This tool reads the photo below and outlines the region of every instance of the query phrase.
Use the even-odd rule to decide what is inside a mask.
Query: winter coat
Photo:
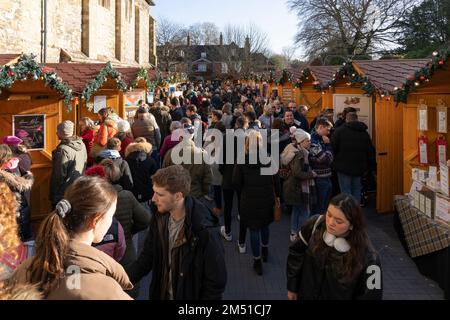
[[[152,182],[151,176],[157,172],[157,165],[154,159],[150,155],[152,151],[152,146],[148,143],[132,143],[127,149],[125,155],[133,180],[133,186],[132,191],[136,199],[140,202],[150,201],[153,195]]]
[[[369,135],[367,132],[367,127],[363,122],[355,121],[346,123],[337,129],[332,136],[331,144],[334,154],[334,168],[338,173],[342,173],[351,176],[361,176],[368,171],[370,167],[374,167],[375,159],[375,151]]]
[[[273,209],[275,202],[275,195],[280,198],[281,192],[281,188],[278,174],[273,176],[271,175],[261,175],[261,170],[264,166],[260,164],[247,164],[249,159],[246,156],[246,164],[236,164],[234,168],[232,181],[235,188],[241,191],[240,212],[240,222],[249,228],[259,229],[268,225],[273,221]]]
[[[175,242],[175,246],[172,251],[170,271],[172,275],[173,300],[221,300],[227,280],[227,275],[224,257],[224,250],[218,227],[218,220],[209,209],[193,197],[187,196],[185,200],[185,217],[179,239]],[[126,269],[132,282],[136,283],[152,270],[152,279],[149,296],[150,300],[162,300],[167,299],[168,258],[169,237],[168,232],[169,214],[157,212],[157,208],[152,204],[152,211],[156,213],[152,217],[147,238],[143,250],[136,262]]]
[[[291,171],[283,184],[283,193],[284,199],[287,205],[292,205],[296,206],[304,204],[310,205],[314,199],[315,193],[313,188],[310,184],[311,180],[314,178],[311,168],[305,160],[304,152],[296,148],[293,144],[289,144],[284,150],[281,156],[281,163],[283,167],[287,168]],[[306,184],[309,184],[308,191],[301,186]]]
[[[172,119],[172,121],[179,121],[185,116],[181,107],[176,107],[178,108],[175,108],[170,111],[170,115]]]
[[[27,192],[31,191],[34,182],[34,178],[32,172],[28,172],[24,175],[20,177],[20,172],[18,167],[11,170],[0,169],[0,182],[4,182],[10,189],[15,195],[17,202],[17,221],[19,228],[19,234],[22,241],[27,241],[32,238],[31,215],[31,210],[27,198],[26,199]]]
[[[75,136],[70,138],[61,140],[60,144],[57,147],[52,154],[52,170],[50,186],[50,197],[53,207],[63,198],[66,189],[71,184],[79,177],[83,175],[86,166],[87,156],[86,148],[81,138]]]
[[[310,131],[310,127],[306,118],[304,115],[296,111],[294,113],[294,119],[298,121],[300,124],[300,128],[304,130],[304,131],[309,133]]]
[[[91,129],[87,129],[82,132],[81,133],[81,137],[85,145],[89,160],[91,164],[93,160],[89,156],[91,153],[93,146],[94,142],[94,138],[96,134],[96,130]]]
[[[120,177],[119,181],[115,182],[120,184],[125,190],[133,190],[133,183],[134,185],[133,177],[130,170],[128,163],[122,158],[117,150],[110,150],[106,149],[101,151],[95,160],[96,165],[105,159],[111,159],[115,165],[119,168],[120,172]]]
[[[365,251],[362,263],[362,269],[354,276],[350,279],[343,279],[341,266],[346,253],[341,253],[332,247],[325,246],[325,248],[319,252],[314,253],[312,250],[316,244],[316,233],[323,234],[326,228],[324,216],[314,216],[303,225],[300,232],[302,238],[290,246],[287,262],[287,287],[289,291],[298,293],[298,299],[303,300],[349,300],[353,299],[364,300],[380,300],[382,297],[382,287],[381,282],[382,276],[380,273],[380,288],[369,289],[367,285],[369,277],[374,273],[369,270],[375,266],[381,268],[380,259],[377,253],[373,250],[371,244]],[[319,241],[323,241],[323,236],[318,236]]]
[[[159,147],[160,140],[159,141],[157,137],[157,131],[159,128],[152,114],[147,115],[152,115],[147,118],[135,120],[131,126],[132,133],[134,138],[143,137],[147,140],[147,142],[151,143],[155,150]]]
[[[107,118],[100,126],[100,127],[94,139],[97,144],[102,147],[105,147],[109,139],[113,137],[117,134],[118,130],[117,129],[117,125],[115,121],[111,119]]]
[[[125,241],[124,232],[123,228],[120,223],[117,219],[113,218],[112,224],[103,238],[102,242],[93,244],[93,248],[94,247],[103,252],[107,254],[111,257],[116,261],[121,261],[124,256],[127,246]]]
[[[189,171],[191,178],[191,187],[190,194],[196,198],[200,198],[209,193],[209,186],[211,185],[212,175],[210,165],[206,164],[204,160],[206,157],[206,152],[200,148],[196,147],[193,141],[191,139],[185,143],[182,142],[175,147],[169,150],[166,155],[163,162],[163,168],[176,164],[172,161],[172,152],[175,155],[180,155],[181,160],[183,160],[184,151],[189,155],[187,158],[189,159],[188,163],[180,163],[183,167]],[[197,158],[201,159],[201,163],[197,164],[193,161]]]
[[[126,245],[126,249],[122,259],[120,262],[124,266],[129,264],[136,259],[136,250],[132,238],[134,234],[144,230],[149,226],[151,214],[143,205],[139,203],[131,192],[123,189],[120,185],[114,185],[118,195],[116,211],[113,217],[118,220],[123,228]]]
[[[160,129],[161,139],[161,141],[165,141],[164,140],[170,133],[170,125],[172,121],[172,118],[170,114],[170,110],[168,107],[164,106],[160,108],[155,107],[151,107],[149,108],[149,112],[154,116],[157,123]]]
[[[81,272],[79,278],[79,288],[67,287],[76,281],[68,281],[68,277],[63,277],[59,282],[56,287],[46,298],[49,300],[131,300],[130,296],[123,291],[129,290],[133,287],[129,279],[122,266],[112,258],[106,254],[93,247],[83,243],[71,240],[69,245],[70,247],[68,255],[65,258],[65,265],[70,266],[77,266]],[[29,279],[27,274],[33,258],[29,258],[14,273],[13,278],[17,283],[22,284],[28,283]]]
[[[242,143],[242,149],[238,151],[238,144],[239,146],[238,140],[240,139],[245,142],[245,131],[242,129],[236,129],[235,133],[236,137],[233,138],[234,153],[234,157],[231,164],[227,162],[227,149],[226,147],[227,143],[226,139],[228,138],[224,134],[223,147],[224,145],[223,154],[223,164],[219,164],[219,170],[222,175],[222,189],[227,190],[234,190],[233,181],[233,177],[234,167],[237,162],[238,154],[244,154],[245,150],[244,149],[244,143]]]
[[[330,178],[332,174],[332,170],[333,154],[331,144],[325,144],[321,136],[314,132],[311,136],[311,144],[309,156],[309,162],[312,169],[317,174],[317,178]]]
[[[128,146],[132,143],[133,143],[133,139],[128,136],[127,133],[123,132],[120,132],[116,134],[116,138],[118,138],[121,142],[121,148],[119,152],[122,158],[125,158],[125,153]]]
[[[16,156],[19,160],[19,167],[21,174],[25,174],[26,172],[31,170],[32,163],[32,159],[30,154],[28,153],[22,153]]]
[[[172,134],[169,134],[164,140],[160,150],[160,155],[161,159],[164,159],[165,156],[168,151],[179,143],[181,141],[173,141],[172,138]]]

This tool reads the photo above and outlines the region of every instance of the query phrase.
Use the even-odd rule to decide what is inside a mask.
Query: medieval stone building
[[[154,6],[153,0],[16,0],[14,1],[0,1],[0,53],[34,53],[41,62],[55,63],[60,62],[101,62],[112,61],[114,65],[129,66],[145,66],[156,65],[156,37],[155,22],[150,13],[151,6]]]

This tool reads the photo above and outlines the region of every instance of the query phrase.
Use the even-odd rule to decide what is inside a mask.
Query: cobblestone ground
[[[269,256],[268,262],[263,264],[263,276],[256,275],[252,268],[253,261],[249,241],[249,235],[247,235],[247,254],[240,254],[237,247],[238,227],[238,221],[234,215],[232,227],[233,240],[230,242],[224,241],[228,278],[228,282],[224,295],[224,299],[231,300],[286,300],[286,284],[285,271],[289,242],[289,215],[283,215],[282,220],[271,225]],[[364,209],[369,227],[369,235],[375,247],[380,253],[383,270],[383,283],[384,287],[383,300],[431,300],[443,299],[443,292],[435,282],[421,275],[414,263],[408,256],[401,244],[393,227],[393,215],[377,215],[369,202],[369,207]],[[148,299],[148,287],[151,275],[142,280],[139,299]]]

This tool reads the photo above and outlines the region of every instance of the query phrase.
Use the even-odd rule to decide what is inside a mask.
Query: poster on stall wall
[[[102,109],[107,107],[106,102],[106,96],[94,96],[94,113],[97,113]]]
[[[12,127],[13,131],[13,135],[23,140],[25,146],[30,150],[41,150],[45,149],[45,114],[34,114],[32,115],[13,115]]]
[[[137,107],[144,101],[145,91],[143,90],[133,90],[135,91],[131,91],[124,94],[124,100],[125,108],[130,107]]]
[[[425,136],[420,136],[418,139],[419,163],[424,164],[428,164],[428,138]]]
[[[338,118],[338,114],[342,113],[346,107],[352,107],[357,110],[358,120],[366,124],[368,128],[368,133],[372,138],[372,98],[364,95],[340,94],[333,94],[334,118],[335,122]]]

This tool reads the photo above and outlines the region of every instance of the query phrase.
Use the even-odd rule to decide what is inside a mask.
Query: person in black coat
[[[273,221],[273,209],[275,204],[279,206],[280,202],[281,189],[278,175],[263,175],[261,169],[266,165],[262,165],[258,155],[259,149],[263,147],[261,134],[255,130],[250,130],[246,138],[245,147],[245,164],[239,164],[235,165],[233,175],[233,185],[241,192],[240,213],[240,220],[243,225],[250,229],[251,241],[251,246],[254,259],[253,268],[258,275],[262,275],[262,264],[260,260],[267,261],[268,256],[269,234],[269,226]],[[257,160],[257,164],[251,164],[250,160],[254,155]],[[239,239],[240,246],[245,245],[245,239]],[[255,151],[249,147],[253,144],[258,145]]]
[[[100,152],[93,162],[98,165],[102,160],[107,159],[111,159],[114,163],[120,170],[120,178],[118,182],[123,188],[123,189],[131,191],[133,188],[133,179],[128,163],[121,157],[119,152],[121,147],[121,141],[117,138],[110,138],[107,143],[107,149]]]
[[[331,200],[326,215],[317,215],[312,217],[301,229],[299,233],[299,240],[290,246],[287,262],[287,287],[289,300],[338,300],[369,299],[378,300],[382,298],[382,270],[379,255],[374,249],[367,234],[366,226],[363,213],[356,200],[349,194],[340,194]]]
[[[151,300],[221,300],[227,281],[227,275],[224,257],[224,250],[218,228],[218,218],[203,204],[191,196],[187,196],[190,188],[190,173],[180,165],[174,165],[160,170],[152,177],[154,192],[152,207],[153,214],[148,234],[143,250],[135,263],[125,268],[132,282],[136,283],[152,270],[152,279],[149,296]]]
[[[151,156],[152,150],[152,145],[149,143],[144,141],[144,138],[138,138],[134,143],[130,144],[125,152],[125,158],[129,166],[131,174],[133,178],[133,186],[132,191],[137,200],[142,203],[148,203],[151,199],[153,195],[152,182],[151,176],[156,173],[158,167],[155,161]]]
[[[333,166],[337,173],[341,192],[351,194],[359,201],[361,194],[361,177],[372,167],[374,167],[375,159],[375,151],[370,137],[367,131],[367,126],[363,123],[358,121],[357,113],[348,113],[346,116],[346,123],[336,130],[332,136],[331,145],[334,155],[334,161]]]

